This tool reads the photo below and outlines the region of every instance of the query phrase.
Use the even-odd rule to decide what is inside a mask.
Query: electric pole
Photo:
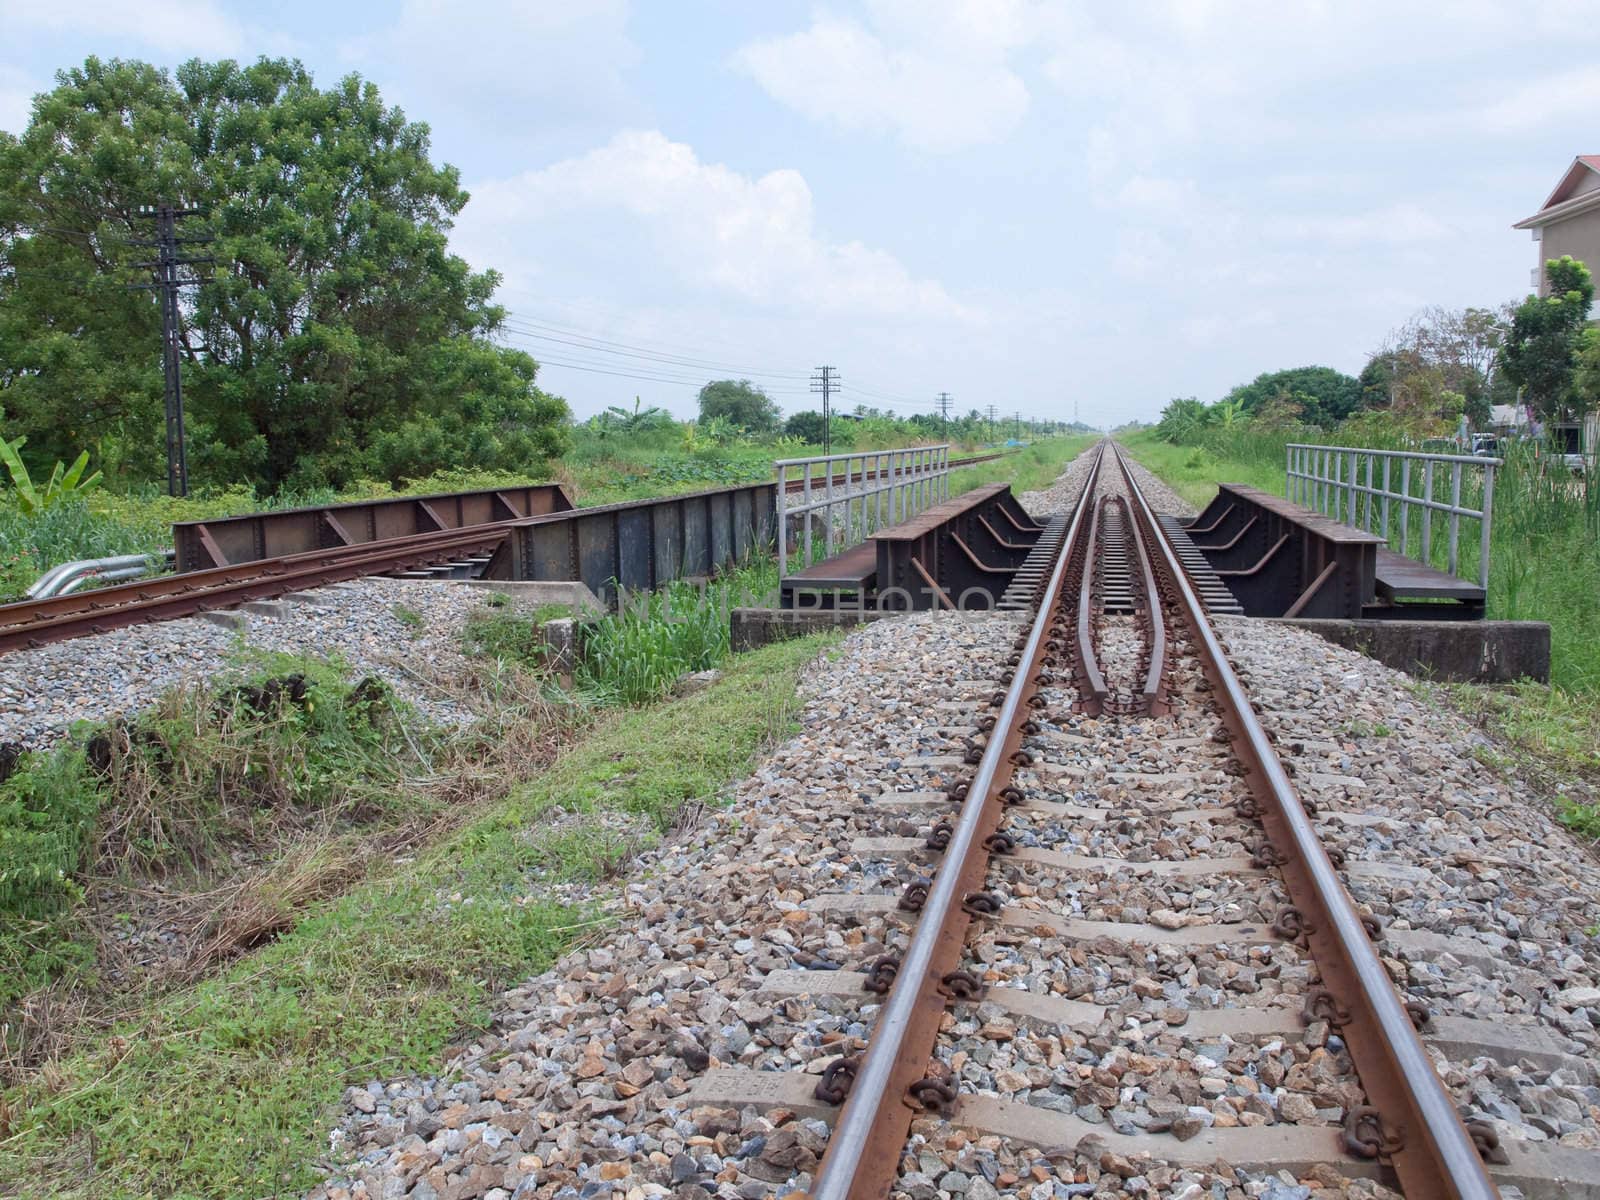
[[[178,236],[177,222],[184,217],[200,215],[201,209],[164,203],[154,206],[141,206],[136,216],[155,222],[156,236],[153,240],[135,240],[130,244],[156,247],[157,257],[154,261],[134,264],[135,268],[150,268],[155,273],[155,283],[132,286],[156,290],[161,307],[168,491],[171,496],[186,496],[188,492],[185,431],[181,385],[182,352],[186,347],[182,337],[179,289],[201,280],[182,276],[179,267],[215,262],[213,256],[186,256],[179,253],[179,244],[204,244],[214,240],[209,236]]]
[[[1014,411],[1014,439],[1020,441],[1020,411]]]
[[[936,402],[941,416],[941,426],[944,436],[948,437],[948,414],[952,401],[951,395],[947,392],[942,392],[938,394]]]
[[[831,366],[820,366],[815,369],[810,382],[811,393],[820,393],[822,397],[824,428],[824,456],[831,455],[831,396],[840,389],[837,370]]]
[[[987,405],[987,412],[989,431],[989,442],[995,441],[995,423],[997,414],[997,410],[994,404]]]

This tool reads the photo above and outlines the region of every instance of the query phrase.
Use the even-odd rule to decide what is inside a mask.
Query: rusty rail
[[[1176,558],[1118,451],[1112,452],[1128,483],[1137,539],[1149,552],[1146,578],[1161,588],[1150,593],[1151,622],[1160,625],[1162,590],[1188,626],[1250,784],[1276,858],[1281,859],[1298,920],[1329,990],[1325,1005],[1349,1047],[1373,1108],[1359,1111],[1345,1141],[1353,1152],[1390,1161],[1409,1197],[1490,1200],[1498,1194],[1428,1058],[1349,894],[1343,887]],[[816,1200],[877,1200],[891,1191],[912,1121],[918,1110],[948,1112],[956,1097],[954,1083],[929,1065],[947,998],[962,994],[961,958],[971,912],[993,911],[994,898],[981,890],[1015,765],[1028,759],[1020,746],[1040,687],[1050,681],[1049,659],[1065,650],[1073,622],[1064,592],[1075,550],[1094,526],[1094,496],[1106,449],[1102,444],[1031,626],[1011,660],[1017,664],[1006,692],[993,701],[1000,712],[946,844],[943,866],[925,888],[920,919],[899,962],[891,962],[893,982],[864,1053],[847,1072],[849,1089],[810,1195]],[[1088,563],[1079,589],[1088,590]]]
[[[1339,877],[1188,580],[1126,464],[1120,447],[1113,447],[1149,545],[1160,564],[1216,696],[1276,857],[1329,997],[1330,1008],[1375,1111],[1368,1116],[1363,1152],[1390,1159],[1409,1200],[1433,1197],[1484,1200],[1498,1196],[1471,1135],[1461,1121],[1427,1055],[1403,1003],[1373,945],[1373,936]]]
[[[561,578],[587,578],[585,567],[597,556],[594,537],[576,530],[631,506],[626,504],[562,510],[566,493],[551,485],[536,485],[510,496],[502,492],[473,492],[352,505],[351,509],[401,512],[394,505],[419,501],[445,529],[361,540],[347,527],[342,531],[350,542],[268,557],[259,557],[42,600],[0,605],[0,654],[144,623],[184,617],[340,581],[433,565],[462,555],[498,551],[519,528],[527,530],[563,522],[572,525],[571,546],[563,545]],[[238,517],[243,530],[257,517],[327,523],[325,513],[339,509],[312,509]],[[479,520],[491,500],[499,514],[550,503],[557,511],[490,520]],[[649,586],[655,579],[638,580],[627,562],[608,568],[626,586]],[[632,526],[609,534],[613,550],[639,541],[640,531]],[[999,453],[970,457],[951,465],[968,465],[1001,457]],[[206,552],[213,561],[228,554],[214,543]],[[716,496],[741,489],[715,489],[694,495]],[[194,539],[208,533],[203,523],[194,523]],[[603,578],[595,580],[597,594],[608,590]],[[760,541],[760,522],[752,522],[753,538]],[[531,568],[527,578],[552,578]],[[506,549],[517,552],[528,549],[516,541]],[[661,497],[663,502],[683,500],[688,496]],[[721,565],[714,554],[705,569]]]
[[[987,859],[986,839],[996,832],[1002,808],[1001,792],[1009,785],[1028,705],[1039,687],[1038,674],[1047,654],[1071,549],[1082,530],[1104,453],[1102,447],[1081,496],[1062,551],[1041,594],[1037,615],[1019,650],[1018,663],[1007,692],[999,700],[995,727],[963,802],[945,854],[945,868],[937,873],[922,905],[920,919],[897,969],[894,981],[829,1142],[811,1193],[814,1200],[886,1196],[891,1188],[914,1113],[912,1103],[937,1106],[949,1086],[941,1078],[924,1078],[945,1003],[940,987],[959,967],[969,916],[962,905],[981,890]]]
[[[38,601],[0,605],[0,654],[138,624],[187,616],[363,576],[430,565],[467,553],[493,552],[508,535],[506,527],[493,525],[428,534],[175,575],[159,576],[132,583]]]

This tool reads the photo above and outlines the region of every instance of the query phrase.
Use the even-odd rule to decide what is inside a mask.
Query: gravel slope
[[[456,724],[466,716],[420,684],[411,672],[431,678],[460,668],[460,635],[468,614],[484,605],[484,592],[443,582],[370,578],[318,589],[310,602],[281,601],[282,615],[240,612],[234,615],[247,623],[238,633],[197,617],[138,626],[10,654],[0,660],[0,742],[19,742],[32,749],[43,748],[64,737],[73,722],[131,714],[151,705],[162,692],[180,682],[210,679],[238,644],[295,655],[342,656],[356,674],[377,673],[434,721]],[[423,615],[423,627],[415,630],[394,616],[398,605]]]

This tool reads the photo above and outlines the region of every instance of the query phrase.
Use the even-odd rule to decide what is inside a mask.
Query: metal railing
[[[776,543],[780,579],[787,573],[792,519],[799,519],[802,527],[794,543],[808,566],[813,560],[814,514],[820,513],[825,556],[833,556],[837,540],[840,550],[863,541],[874,530],[898,523],[948,497],[949,445],[874,451],[776,461]]]
[[[1383,537],[1391,548],[1426,565],[1433,565],[1435,522],[1442,519],[1448,541],[1446,560],[1449,574],[1460,574],[1460,524],[1463,518],[1479,521],[1477,585],[1488,590],[1494,475],[1503,460],[1496,458],[1290,443],[1286,448],[1286,497],[1325,516]],[[1448,477],[1448,499],[1436,499],[1434,488],[1442,475]],[[1463,503],[1463,484],[1479,507]]]

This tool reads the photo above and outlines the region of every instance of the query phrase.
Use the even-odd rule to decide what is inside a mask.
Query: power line
[[[536,359],[541,365],[646,381],[700,388],[708,381],[703,377],[688,377],[645,372],[616,369],[612,366],[600,366],[541,355]],[[780,389],[763,388],[764,393],[797,396],[805,393],[797,389]],[[614,366],[624,366],[628,364],[617,364]]]
[[[642,347],[631,347],[626,343],[582,335],[570,338],[537,331],[539,327],[529,328],[507,321],[503,326],[509,331],[530,339],[561,344],[593,352],[663,363],[669,365],[730,372],[741,376],[774,378],[798,382],[804,372],[790,372],[753,368],[712,361],[672,355],[657,354]]]
[[[153,284],[131,286],[156,290],[161,304],[168,487],[172,496],[188,496],[188,487],[184,418],[181,385],[182,337],[179,289],[201,280],[181,276],[179,267],[215,262],[212,256],[179,256],[179,244],[204,244],[214,240],[210,235],[180,237],[176,226],[182,218],[200,215],[202,210],[164,202],[153,207],[143,206],[136,213],[137,218],[155,221],[156,235],[154,241],[134,240],[133,245],[153,245],[158,251],[156,261],[132,265],[154,269],[156,278]]]
[[[831,454],[831,395],[840,388],[836,368],[829,366],[818,366],[811,378],[811,392],[822,394],[824,441],[824,456]]]

